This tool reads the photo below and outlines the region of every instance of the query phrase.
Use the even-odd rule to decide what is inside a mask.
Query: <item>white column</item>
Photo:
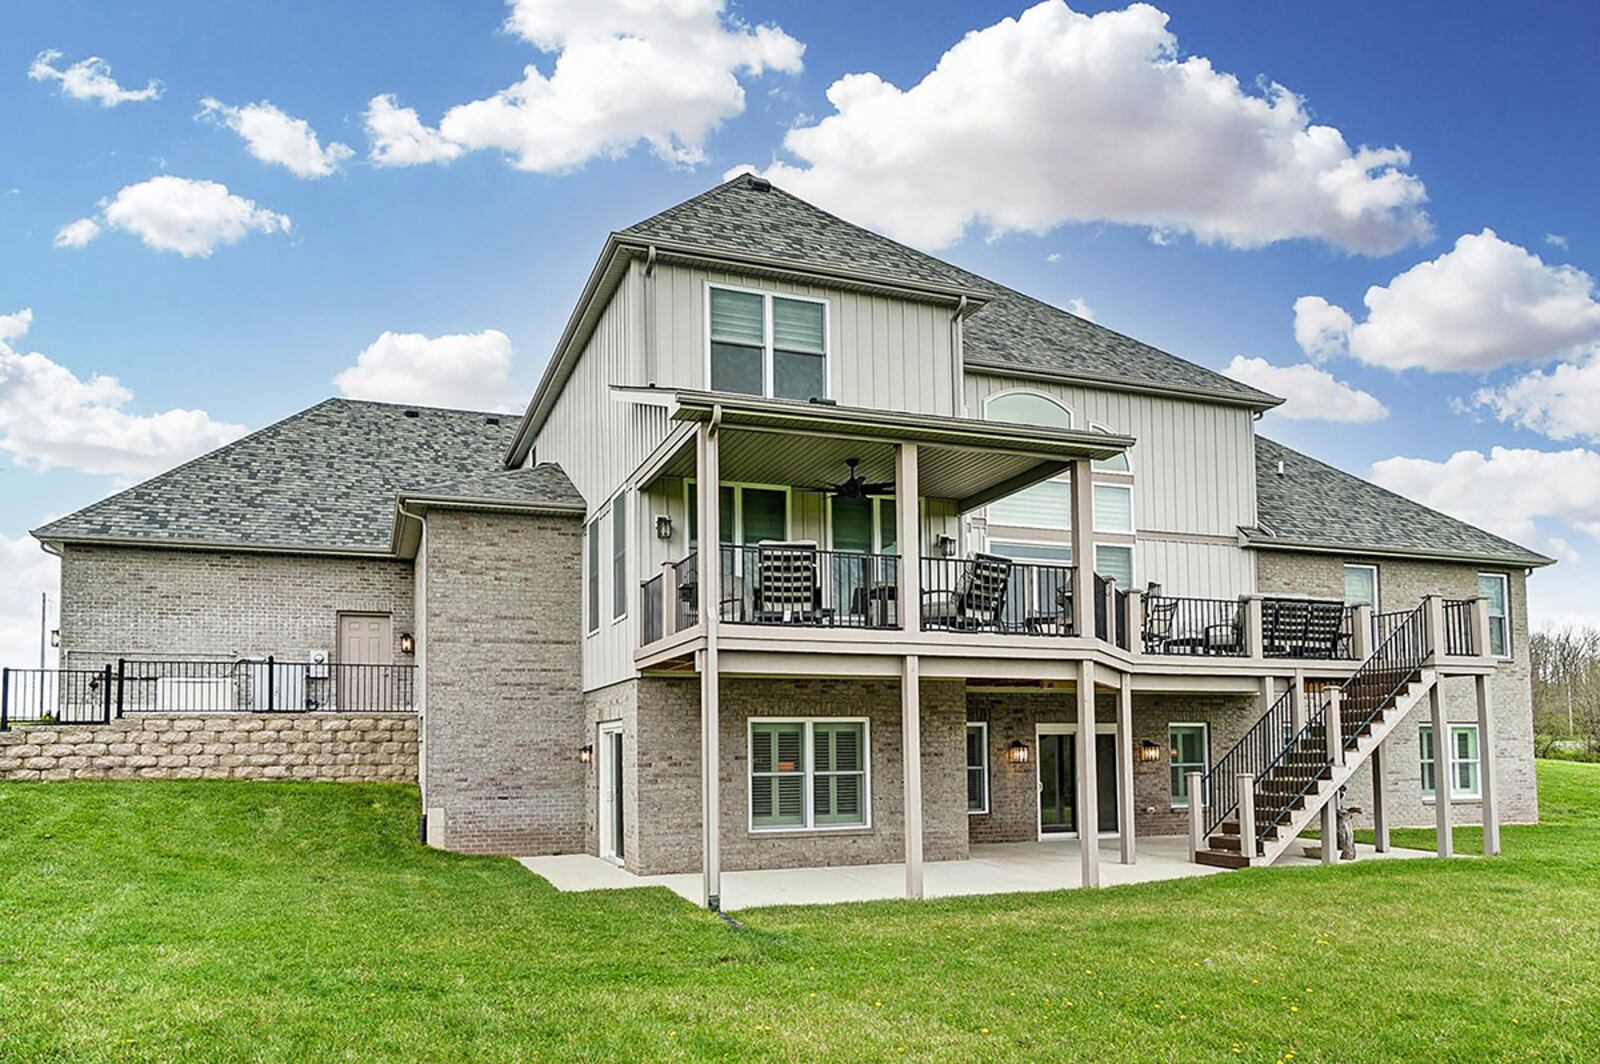
[[[1245,596],[1246,624],[1246,639],[1248,654],[1252,659],[1261,659],[1265,657],[1264,618],[1262,598],[1257,595]]]
[[[1096,753],[1094,665],[1090,660],[1080,660],[1077,687],[1077,817],[1082,869],[1082,886],[1097,888],[1100,884],[1097,763]]]
[[[1451,799],[1450,736],[1444,712],[1442,695],[1439,682],[1435,681],[1429,691],[1434,760],[1436,828],[1438,857],[1453,857],[1453,840],[1451,832]]]
[[[1075,634],[1081,638],[1095,638],[1093,591],[1094,554],[1093,549],[1093,504],[1091,463],[1086,458],[1072,461],[1071,480],[1072,558],[1074,565],[1073,593]]]
[[[1203,774],[1198,771],[1189,771],[1185,777],[1188,800],[1189,854],[1191,862],[1195,861],[1198,852],[1207,847],[1203,829],[1205,818],[1203,788]]]
[[[1305,725],[1308,717],[1305,692],[1304,673],[1298,670],[1293,675],[1291,683],[1291,724],[1292,730],[1297,737]]]
[[[705,649],[702,655],[701,694],[703,904],[714,910],[720,909],[720,765],[719,704],[720,686],[718,644],[720,589],[719,510],[720,459],[718,434],[708,426],[701,427],[697,440],[697,502],[699,513],[700,616],[705,629]]]
[[[1373,817],[1375,848],[1377,852],[1384,853],[1390,851],[1390,840],[1386,804],[1386,788],[1387,760],[1386,741],[1374,748],[1370,756],[1370,762],[1373,784]]]
[[[1123,673],[1118,693],[1117,734],[1117,789],[1121,863],[1131,865],[1136,863],[1136,841],[1133,778],[1134,765],[1132,713],[1132,692],[1133,678],[1131,673]]]
[[[1254,778],[1253,774],[1246,772],[1236,774],[1236,792],[1238,796],[1240,852],[1250,866],[1256,863],[1256,823],[1255,819]]]
[[[1354,609],[1352,638],[1354,659],[1359,662],[1363,662],[1372,655],[1375,649],[1374,644],[1373,609],[1370,604],[1359,604]]]
[[[923,897],[923,810],[920,735],[920,663],[918,655],[906,655],[903,660],[902,692],[902,737],[904,792],[906,896],[909,900]]]
[[[1260,681],[1262,702],[1261,711],[1263,715],[1275,705],[1278,697],[1276,678],[1271,676],[1263,676]]]
[[[1494,856],[1500,854],[1500,821],[1498,805],[1493,719],[1488,676],[1479,675],[1476,679],[1477,713],[1479,737],[1480,781],[1482,802],[1484,856]]]
[[[921,535],[919,505],[920,497],[918,447],[913,443],[901,443],[897,449],[895,489],[896,513],[896,550],[901,559],[896,576],[898,584],[899,608],[902,630],[909,634],[921,632]]]

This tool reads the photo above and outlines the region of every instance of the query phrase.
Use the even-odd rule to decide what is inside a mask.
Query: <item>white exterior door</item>
[[[620,724],[600,725],[598,737],[599,785],[598,813],[599,817],[598,832],[600,857],[620,863],[624,860],[623,743],[623,732]]]
[[[384,704],[389,690],[393,648],[392,616],[385,614],[340,614],[335,671],[337,708],[347,711],[377,710],[394,707]]]

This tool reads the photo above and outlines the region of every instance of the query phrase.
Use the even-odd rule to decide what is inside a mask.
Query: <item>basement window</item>
[[[1481,763],[1478,726],[1474,723],[1447,725],[1450,736],[1449,765],[1452,800],[1468,800],[1481,798]],[[1425,799],[1436,800],[1437,794],[1436,780],[1437,760],[1432,725],[1421,725],[1419,738],[1422,793]]]
[[[867,826],[870,803],[868,772],[868,725],[864,719],[752,719],[749,724],[750,762],[750,822],[752,831],[819,829]]]

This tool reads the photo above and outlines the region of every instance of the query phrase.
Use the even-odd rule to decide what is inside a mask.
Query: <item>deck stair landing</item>
[[[1228,868],[1272,864],[1335,798],[1342,787],[1439,681],[1431,662],[1427,618],[1421,606],[1398,625],[1344,684],[1322,691],[1303,712],[1293,691],[1286,693],[1202,779],[1197,773],[1190,779],[1208,799],[1203,819],[1192,828],[1197,863]],[[1244,835],[1248,834],[1255,859],[1247,859]],[[1250,803],[1239,801],[1249,784]]]

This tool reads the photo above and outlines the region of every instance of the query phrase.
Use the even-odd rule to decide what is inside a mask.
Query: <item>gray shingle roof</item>
[[[989,363],[1127,384],[1205,393],[1266,407],[1281,400],[1199,365],[1194,364],[838,218],[772,185],[765,192],[743,175],[623,230],[626,235],[681,243],[721,251],[759,255],[815,268],[868,273],[887,279],[965,289],[991,300],[967,320],[964,351],[969,362]]]
[[[401,493],[406,499],[451,500],[522,505],[530,504],[583,509],[586,503],[558,464],[541,463],[531,468],[486,470],[466,474],[425,486],[405,489]]]
[[[34,531],[41,540],[103,539],[329,550],[386,551],[390,547],[397,491],[501,470],[503,456],[515,429],[516,416],[339,399],[330,399]],[[553,499],[568,501],[572,489],[565,477],[544,475],[519,481],[519,491],[550,490]]]
[[[1372,548],[1409,553],[1460,556],[1515,565],[1538,566],[1553,563],[1551,559],[1347,473],[1258,435],[1255,441],[1259,528],[1244,530],[1251,542],[1268,545],[1274,540],[1331,547]],[[1283,462],[1284,475],[1277,474],[1278,463]]]

